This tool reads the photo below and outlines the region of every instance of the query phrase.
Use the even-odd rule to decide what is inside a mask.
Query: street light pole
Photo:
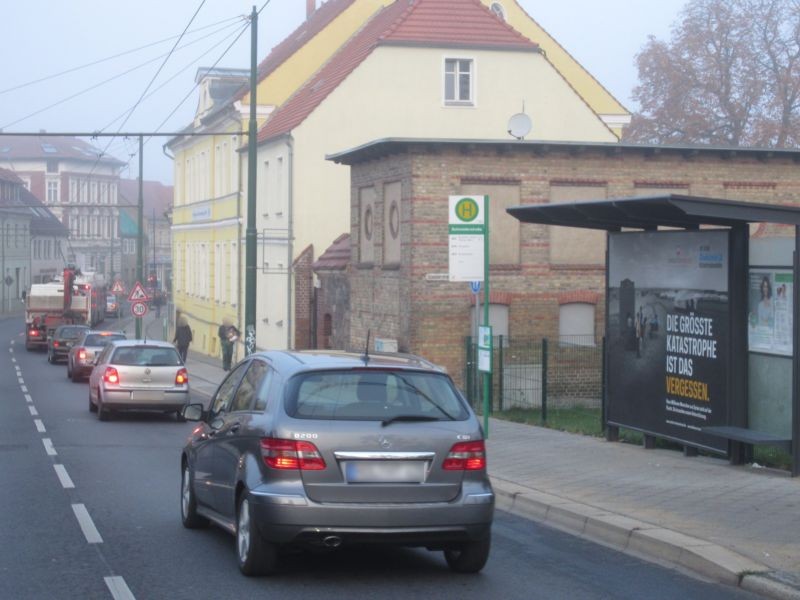
[[[141,283],[143,276],[143,136],[139,134],[139,167],[138,190],[138,209],[137,248],[137,282]],[[142,321],[141,317],[135,317],[135,335],[136,339],[142,339]]]
[[[257,163],[256,159],[257,137],[256,105],[257,101],[257,30],[258,14],[254,5],[251,15],[251,58],[250,81],[250,103],[248,137],[248,183],[247,206],[245,288],[245,354],[249,355],[255,352],[255,341],[256,301],[257,295],[256,280],[257,239],[256,220],[256,201]]]

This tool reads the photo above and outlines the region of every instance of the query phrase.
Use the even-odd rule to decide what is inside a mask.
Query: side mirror
[[[204,415],[203,404],[199,403],[194,403],[185,406],[182,410],[182,414],[185,419],[189,421],[203,421]]]

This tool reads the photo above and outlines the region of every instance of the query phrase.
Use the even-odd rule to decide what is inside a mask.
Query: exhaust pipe
[[[342,539],[338,536],[332,535],[330,536],[326,536],[322,541],[323,545],[329,548],[338,548],[342,543]]]

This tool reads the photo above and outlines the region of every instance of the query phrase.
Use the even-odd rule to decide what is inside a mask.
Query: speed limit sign
[[[145,316],[148,310],[147,305],[143,302],[133,302],[131,305],[131,311],[134,317],[141,317]]]

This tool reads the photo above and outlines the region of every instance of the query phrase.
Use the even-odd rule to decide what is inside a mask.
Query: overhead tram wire
[[[199,85],[199,83],[195,83],[195,84],[184,97],[161,123],[155,128],[157,133],[175,113],[188,99]],[[250,25],[249,20],[246,16],[243,18],[247,19],[247,23],[236,37],[217,60],[208,70],[214,69],[235,44],[244,32],[248,30]],[[258,10],[257,13],[259,16],[270,2],[270,0],[266,0]]]
[[[196,17],[206,2],[206,0],[202,0],[181,34],[143,91],[139,98],[130,110],[118,130],[119,133],[140,104],[168,61],[171,57]],[[97,158],[89,173],[89,177],[93,173],[99,162],[105,154],[114,138],[112,138]]]
[[[182,74],[192,65],[198,62],[211,52],[221,45],[231,37],[237,34],[237,31],[233,31],[210,47],[199,56],[188,63],[186,65],[149,93],[145,98],[146,99],[152,96],[175,79]],[[104,131],[109,128],[115,123],[123,118],[129,109],[128,108],[101,129],[99,131]]]
[[[73,94],[35,111],[12,122],[0,126],[0,129],[6,129],[41,113],[61,105],[73,99],[89,92],[146,66],[168,55],[164,54],[147,61],[115,75]],[[227,25],[203,37],[187,43],[178,49],[181,50],[203,41],[231,26]]]
[[[1,95],[53,79],[61,76],[79,71],[100,64],[162,44],[180,36],[172,36],[135,48],[125,51],[75,67],[71,68],[7,88],[0,90]],[[224,29],[233,25],[233,21],[238,20],[238,17],[231,17],[193,30],[188,34],[193,34],[209,28],[214,27],[223,23],[230,22]]]

